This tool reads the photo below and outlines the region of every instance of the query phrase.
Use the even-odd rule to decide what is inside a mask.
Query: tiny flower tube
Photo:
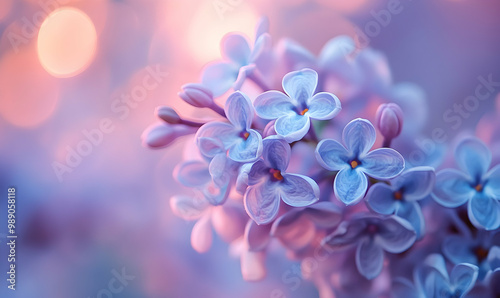
[[[196,127],[201,127],[204,123],[192,121],[181,118],[178,114],[173,108],[165,106],[160,106],[156,108],[155,113],[159,118],[169,124],[182,124],[187,126]]]
[[[379,130],[384,137],[384,147],[388,147],[393,139],[400,135],[402,129],[403,123],[403,112],[397,104],[393,103],[389,103],[380,105],[376,113],[376,123]]]

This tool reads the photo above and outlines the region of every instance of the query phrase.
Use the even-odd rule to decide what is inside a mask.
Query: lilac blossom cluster
[[[409,83],[394,84],[385,57],[371,48],[357,49],[351,37],[339,36],[329,41],[317,56],[292,40],[282,39],[273,47],[268,30],[268,22],[264,18],[258,25],[253,46],[244,36],[235,33],[225,36],[221,45],[223,59],[205,66],[201,82],[184,85],[178,96],[194,107],[213,110],[215,116],[208,120],[186,120],[170,107],[160,107],[155,111],[161,122],[148,128],[143,135],[145,146],[162,149],[181,136],[194,135],[186,144],[186,159],[175,168],[174,177],[179,183],[191,189],[193,194],[173,196],[170,202],[174,213],[184,219],[196,222],[191,233],[192,248],[202,253],[208,251],[212,243],[213,231],[230,245],[230,253],[240,257],[243,279],[255,281],[266,276],[266,257],[279,257],[274,253],[285,251],[290,259],[302,263],[301,276],[317,285],[321,297],[369,297],[392,296],[433,297],[494,296],[500,294],[500,239],[496,233],[500,225],[500,165],[492,166],[492,155],[486,144],[474,137],[465,138],[457,145],[454,155],[458,168],[436,170],[444,156],[426,156],[423,164],[416,164],[408,158],[415,146],[412,141],[421,133],[426,114],[425,100],[419,88]]]

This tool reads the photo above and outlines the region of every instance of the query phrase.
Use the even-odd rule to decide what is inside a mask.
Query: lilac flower
[[[456,161],[461,171],[453,169],[445,169],[437,173],[436,179],[436,183],[432,196],[440,204],[449,208],[455,208],[467,202],[468,214],[470,220],[476,227],[488,230],[492,230],[500,227],[500,164],[488,171],[491,163],[491,152],[482,141],[476,138],[469,138],[462,141],[456,148],[455,155]]]
[[[208,107],[212,107],[215,103],[214,104],[213,94],[208,88],[201,84],[189,83],[191,84],[186,84],[182,86],[183,91],[178,93],[179,97],[180,97],[187,103],[195,107],[204,108]]]
[[[283,88],[287,95],[279,91],[267,91],[257,97],[254,103],[256,111],[258,116],[264,119],[272,120],[276,119],[275,128],[277,134],[285,138],[289,143],[302,139],[308,132],[311,124],[309,119],[324,120],[329,120],[336,116],[341,110],[341,105],[339,100],[335,95],[325,92],[321,92],[313,95],[317,85],[318,79],[318,75],[313,69],[303,69],[303,70],[291,72],[284,76],[283,81]]]
[[[391,253],[400,253],[406,250],[412,246],[416,239],[416,233],[408,222],[396,216],[385,218],[359,214],[358,216],[344,222],[331,234],[324,239],[324,243],[333,248],[343,249],[356,246],[356,256],[355,261],[359,272],[368,279],[372,279],[378,276],[382,270],[384,259],[384,251]]]
[[[384,183],[377,183],[371,187],[366,196],[366,203],[370,209],[380,214],[395,214],[405,219],[411,223],[417,234],[417,237],[421,237],[424,232],[424,220],[420,206],[417,202],[427,197],[431,192],[434,186],[435,178],[434,168],[428,167],[416,167],[404,172],[399,176],[391,180],[391,186]]]
[[[203,70],[202,83],[210,89],[215,97],[223,94],[231,88],[235,90],[239,90],[246,78],[253,75],[259,65],[259,60],[264,53],[269,50],[271,39],[267,31],[268,23],[264,18],[258,26],[256,40],[253,48],[250,48],[249,42],[243,35],[232,33],[225,36],[221,43],[221,48],[223,61],[210,64]]]
[[[389,145],[392,139],[393,139],[400,135],[403,125],[403,112],[397,104],[393,103],[389,103],[380,105],[376,113],[377,122],[377,126],[381,133],[384,137],[384,143]],[[390,146],[383,146],[388,147]]]
[[[244,196],[244,202],[245,208],[250,217],[258,224],[265,224],[271,222],[277,215],[281,199],[287,204],[294,207],[302,207],[310,205],[317,201],[319,196],[319,188],[315,181],[308,177],[302,175],[285,173],[291,157],[291,149],[288,143],[282,138],[278,136],[271,136],[263,140],[264,148],[262,158],[253,164],[248,174],[248,188]]]
[[[200,127],[196,135],[197,144],[202,154],[207,156],[212,154],[210,152],[214,147],[214,143],[213,139],[219,140],[228,152],[228,157],[237,162],[251,162],[257,159],[261,155],[262,149],[262,137],[258,132],[251,128],[254,113],[254,109],[248,96],[238,91],[230,95],[227,100],[225,106],[225,113],[230,123],[222,122],[210,122]]]
[[[358,118],[348,123],[343,131],[343,141],[346,145],[346,147],[334,140],[328,139],[323,140],[317,145],[316,152],[316,157],[320,164],[325,168],[332,171],[339,171],[336,176],[333,185],[335,194],[337,198],[347,205],[356,204],[363,198],[368,186],[367,175],[377,179],[390,179],[395,177],[403,171],[405,162],[402,156],[396,151],[390,148],[381,148],[368,152],[375,142],[376,134],[373,125],[367,120]]]

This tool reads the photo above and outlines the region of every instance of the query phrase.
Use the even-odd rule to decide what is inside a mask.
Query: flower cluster
[[[200,252],[209,251],[214,231],[240,256],[243,277],[247,280],[261,280],[266,274],[265,257],[279,258],[280,251],[287,251],[287,256],[302,262],[301,275],[316,285],[322,297],[344,296],[353,297],[407,296],[424,297],[461,297],[465,295],[499,295],[497,281],[500,276],[500,239],[496,233],[500,225],[500,165],[492,166],[492,154],[483,142],[472,136],[459,141],[454,155],[459,169],[434,169],[447,164],[446,154],[432,154],[416,161],[411,159],[417,145],[412,141],[421,134],[426,113],[423,92],[410,83],[393,84],[385,57],[371,48],[358,49],[350,37],[340,36],[329,41],[317,57],[295,42],[285,38],[273,46],[268,30],[268,22],[264,19],[259,23],[253,47],[245,36],[234,33],[225,37],[221,44],[223,60],[209,64],[203,71],[202,82],[184,85],[179,95],[188,104],[209,111],[210,118],[187,120],[170,107],[159,107],[156,112],[161,121],[144,131],[143,141],[146,146],[156,148],[166,147],[179,137],[189,135],[183,160],[175,169],[174,178],[193,193],[173,197],[170,202],[175,214],[187,220],[196,220],[191,237],[193,248]]]

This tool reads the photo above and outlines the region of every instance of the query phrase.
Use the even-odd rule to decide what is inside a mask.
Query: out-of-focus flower
[[[377,127],[381,133],[384,137],[384,144],[387,144],[386,148],[393,139],[400,135],[403,125],[403,112],[397,104],[393,103],[389,103],[380,105],[376,113],[376,121]]]
[[[356,246],[356,265],[359,272],[368,279],[372,279],[378,276],[382,270],[384,259],[384,251],[391,253],[400,253],[406,250],[412,246],[416,239],[416,233],[408,222],[396,216],[392,216],[387,218],[383,218],[367,215],[360,215],[348,221],[342,222],[336,230],[324,239],[324,243],[329,246],[336,249],[343,249]]]
[[[215,97],[223,94],[231,88],[235,90],[239,90],[247,77],[251,77],[259,67],[259,59],[266,51],[270,50],[271,38],[267,31],[268,23],[267,19],[262,19],[257,28],[255,43],[252,49],[248,41],[243,35],[232,33],[225,36],[221,43],[221,49],[223,61],[210,64],[203,70],[202,83],[210,89]]]
[[[329,120],[336,116],[341,110],[341,105],[339,100],[335,95],[325,92],[314,94],[318,81],[318,75],[313,69],[301,69],[303,70],[291,72],[284,76],[283,81],[283,88],[287,95],[279,91],[267,91],[257,97],[254,103],[256,111],[258,116],[264,119],[272,120],[276,119],[275,128],[277,134],[283,137],[289,142],[297,141],[303,138],[309,130],[311,124],[309,119],[324,120]]]
[[[366,196],[366,202],[370,209],[381,214],[395,214],[405,219],[410,222],[417,233],[418,239],[424,234],[424,220],[420,206],[417,201],[424,199],[431,193],[435,182],[435,173],[433,168],[429,167],[415,167],[404,172],[399,176],[391,180],[391,186],[384,183],[377,183],[371,187]]]
[[[434,199],[440,204],[446,207],[454,208],[468,202],[468,214],[471,221],[476,227],[488,230],[494,230],[500,226],[500,164],[488,171],[490,166],[492,157],[490,151],[483,142],[476,138],[467,138],[458,144],[455,153],[455,159],[461,171],[454,169],[445,169],[437,173],[435,187],[432,194]]]
[[[184,125],[173,125],[166,123],[158,123],[150,126],[144,131],[141,137],[143,145],[152,148],[162,148],[168,146],[175,141],[179,137],[195,133],[197,130],[197,128]]]
[[[302,175],[285,173],[289,163],[291,155],[291,150],[289,145],[286,140],[278,136],[271,136],[263,140],[264,149],[262,158],[253,164],[248,174],[248,188],[244,196],[244,200],[245,208],[250,217],[258,224],[265,224],[271,222],[277,215],[281,199],[287,204],[294,207],[304,207],[312,204],[319,199],[319,187],[313,179]]]
[[[367,120],[358,118],[348,123],[343,131],[343,141],[346,145],[346,147],[334,140],[328,139],[322,140],[318,145],[316,149],[316,157],[320,164],[325,168],[332,171],[339,171],[336,176],[333,185],[335,194],[337,198],[347,205],[357,204],[364,196],[368,186],[367,175],[377,179],[390,179],[395,177],[403,171],[405,162],[403,157],[396,151],[390,148],[380,148],[369,152],[375,141],[376,136],[375,129],[371,123]]]
[[[213,139],[219,140],[228,151],[228,156],[233,160],[239,162],[251,162],[257,159],[261,155],[262,149],[262,137],[258,132],[251,128],[254,113],[254,109],[250,100],[245,94],[238,91],[230,95],[225,104],[225,113],[229,123],[216,121],[207,123],[200,128],[196,135],[197,144],[202,154],[208,156],[213,148]]]

